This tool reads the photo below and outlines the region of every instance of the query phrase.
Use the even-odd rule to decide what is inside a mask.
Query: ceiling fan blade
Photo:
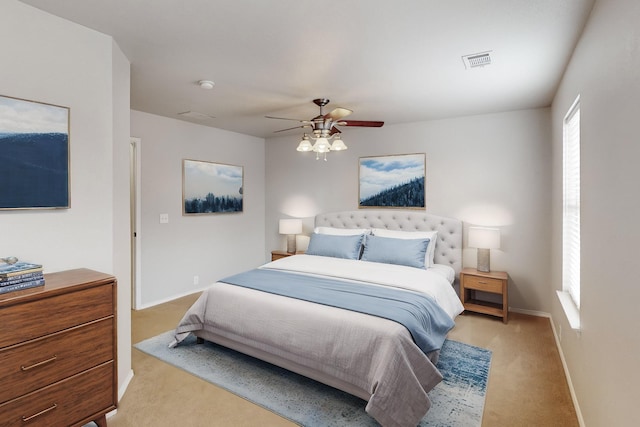
[[[297,121],[303,123],[309,123],[309,121],[307,120],[296,119],[279,117],[271,116],[263,116],[266,118],[273,119],[288,120],[293,121]]]
[[[333,135],[337,133],[341,133],[341,132],[337,127],[333,126],[332,126],[330,130],[330,131],[329,135]]]
[[[351,114],[354,111],[345,108],[337,107],[330,112],[324,115],[324,119],[329,118],[332,120],[338,120]]]
[[[296,129],[308,127],[312,127],[308,124],[303,125],[290,128],[283,129],[274,131],[274,133],[282,132],[291,130]]]
[[[384,123],[383,121],[368,121],[348,120],[342,120],[335,124],[345,126],[368,127],[381,127],[385,124]]]

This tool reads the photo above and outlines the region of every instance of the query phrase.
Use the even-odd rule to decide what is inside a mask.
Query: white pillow
[[[321,226],[316,228],[315,226],[314,233],[318,234],[337,235],[349,236],[354,235],[371,234],[371,229],[353,228],[337,228],[331,227]]]
[[[437,240],[437,231],[410,231],[392,230],[376,228],[371,229],[373,236],[406,239],[414,239],[429,238],[430,240],[426,253],[425,262],[425,268],[431,268],[434,264],[435,249]]]

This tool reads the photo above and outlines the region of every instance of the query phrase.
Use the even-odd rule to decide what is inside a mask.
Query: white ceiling
[[[197,123],[261,137],[271,137],[275,130],[296,126],[295,122],[267,119],[264,115],[308,119],[318,115],[318,108],[310,101],[322,97],[332,99],[325,112],[339,106],[355,111],[348,120],[384,120],[386,125],[451,117],[549,106],[557,86],[595,0],[322,0],[64,0],[21,0],[25,3],[114,37],[131,63],[131,109],[179,119],[179,112],[193,111],[216,117]],[[466,70],[461,56],[491,50],[492,65]],[[216,82],[213,90],[203,90],[196,83],[204,78]]]

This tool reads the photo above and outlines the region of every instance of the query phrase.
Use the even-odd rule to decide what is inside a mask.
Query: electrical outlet
[[[558,335],[559,341],[562,341],[562,326],[560,323],[558,326]]]
[[[198,277],[197,275],[193,277],[193,283],[194,285],[198,285],[199,283],[199,275]]]
[[[168,223],[169,221],[169,215],[166,213],[162,213],[164,214],[160,214],[159,221],[161,224]]]

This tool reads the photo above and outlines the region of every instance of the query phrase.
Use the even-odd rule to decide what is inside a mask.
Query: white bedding
[[[440,264],[435,264],[429,269],[434,273],[436,273],[441,275],[446,278],[449,283],[453,284],[455,280],[455,270],[451,267],[446,265]]]
[[[371,283],[375,284],[402,288],[427,294],[431,296],[447,313],[453,319],[463,311],[463,307],[458,296],[451,285],[454,273],[452,268],[444,265],[437,265],[431,268],[423,269],[390,264],[310,255],[296,255],[276,260],[261,267],[273,269],[294,271],[302,273],[322,275]]]
[[[254,356],[325,383],[367,400],[366,411],[384,427],[414,427],[432,405],[427,394],[442,378],[435,365],[440,351],[425,354],[420,350],[405,327],[393,321],[343,309],[290,298],[224,283],[216,283],[207,289],[188,311],[176,329],[175,340],[169,345],[176,346],[191,332],[198,336]],[[432,269],[425,270],[402,266],[306,255],[296,255],[265,264],[262,268],[288,270],[311,275],[328,274],[358,281],[370,281],[381,286],[395,286],[427,293],[433,297],[453,319],[463,309],[450,283]]]

